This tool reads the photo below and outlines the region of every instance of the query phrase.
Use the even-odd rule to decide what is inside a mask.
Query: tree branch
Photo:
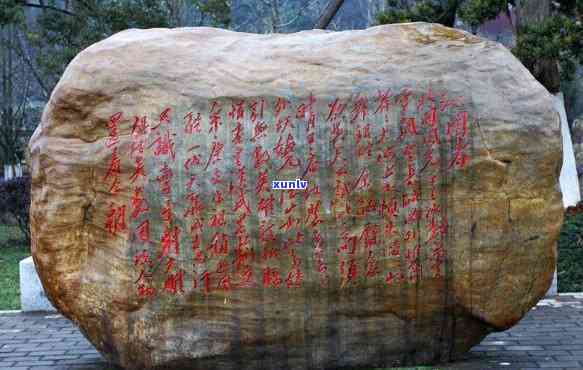
[[[50,92],[45,81],[41,77],[40,73],[37,70],[28,54],[26,47],[22,39],[22,33],[18,32],[17,33],[16,37],[18,41],[18,47],[13,48],[28,67],[31,71],[38,83],[41,88],[44,97],[48,99]]]
[[[334,17],[337,13],[344,2],[344,0],[331,0],[318,21],[317,21],[313,29],[326,29]]]
[[[311,3],[311,1],[310,0],[306,0],[303,5],[303,6],[298,9],[297,13],[293,19],[285,23],[279,24],[276,26],[280,29],[289,25],[295,22],[296,22],[306,9],[308,9]]]
[[[43,5],[39,4],[29,3],[25,0],[22,5],[34,8],[38,8],[50,10],[62,13],[68,15],[72,16],[76,15],[68,10],[56,7],[49,5]]]

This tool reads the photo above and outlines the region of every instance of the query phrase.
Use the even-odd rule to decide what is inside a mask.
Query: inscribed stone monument
[[[476,345],[486,334],[514,326],[549,289],[555,264],[554,246],[562,220],[561,196],[556,187],[561,161],[560,125],[549,94],[503,46],[441,25],[413,23],[342,32],[306,31],[294,34],[255,35],[208,28],[127,30],[86,48],[69,65],[51,97],[30,145],[33,178],[31,218],[33,255],[48,297],[108,359],[129,369],[160,367],[214,369],[383,367],[448,360]],[[307,186],[291,189],[287,181]]]

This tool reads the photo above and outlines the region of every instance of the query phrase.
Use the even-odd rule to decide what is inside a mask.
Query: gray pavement
[[[551,369],[583,369],[583,294],[571,294],[541,301],[518,325],[507,331],[489,335],[485,340],[456,362],[434,367],[436,369],[484,369],[518,369],[522,370],[546,368]],[[108,365],[100,355],[71,322],[58,314],[40,313],[0,312],[0,369],[23,370],[57,369],[64,370],[112,370],[117,368]]]

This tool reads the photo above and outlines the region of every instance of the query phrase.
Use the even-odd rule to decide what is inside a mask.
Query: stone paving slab
[[[554,299],[545,299],[532,309],[518,325],[507,331],[489,335],[478,345],[456,362],[434,367],[440,370],[478,370],[501,369],[523,370],[536,369],[573,369],[583,370],[583,294],[561,295]],[[8,369],[15,370],[120,370],[106,362],[70,321],[58,314],[45,313],[0,312],[0,370]]]

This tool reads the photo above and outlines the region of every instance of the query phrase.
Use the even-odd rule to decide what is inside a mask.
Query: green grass
[[[15,310],[20,309],[19,272],[19,261],[30,255],[29,249],[22,244],[22,235],[20,231],[17,227],[13,226],[0,225],[0,310]]]

